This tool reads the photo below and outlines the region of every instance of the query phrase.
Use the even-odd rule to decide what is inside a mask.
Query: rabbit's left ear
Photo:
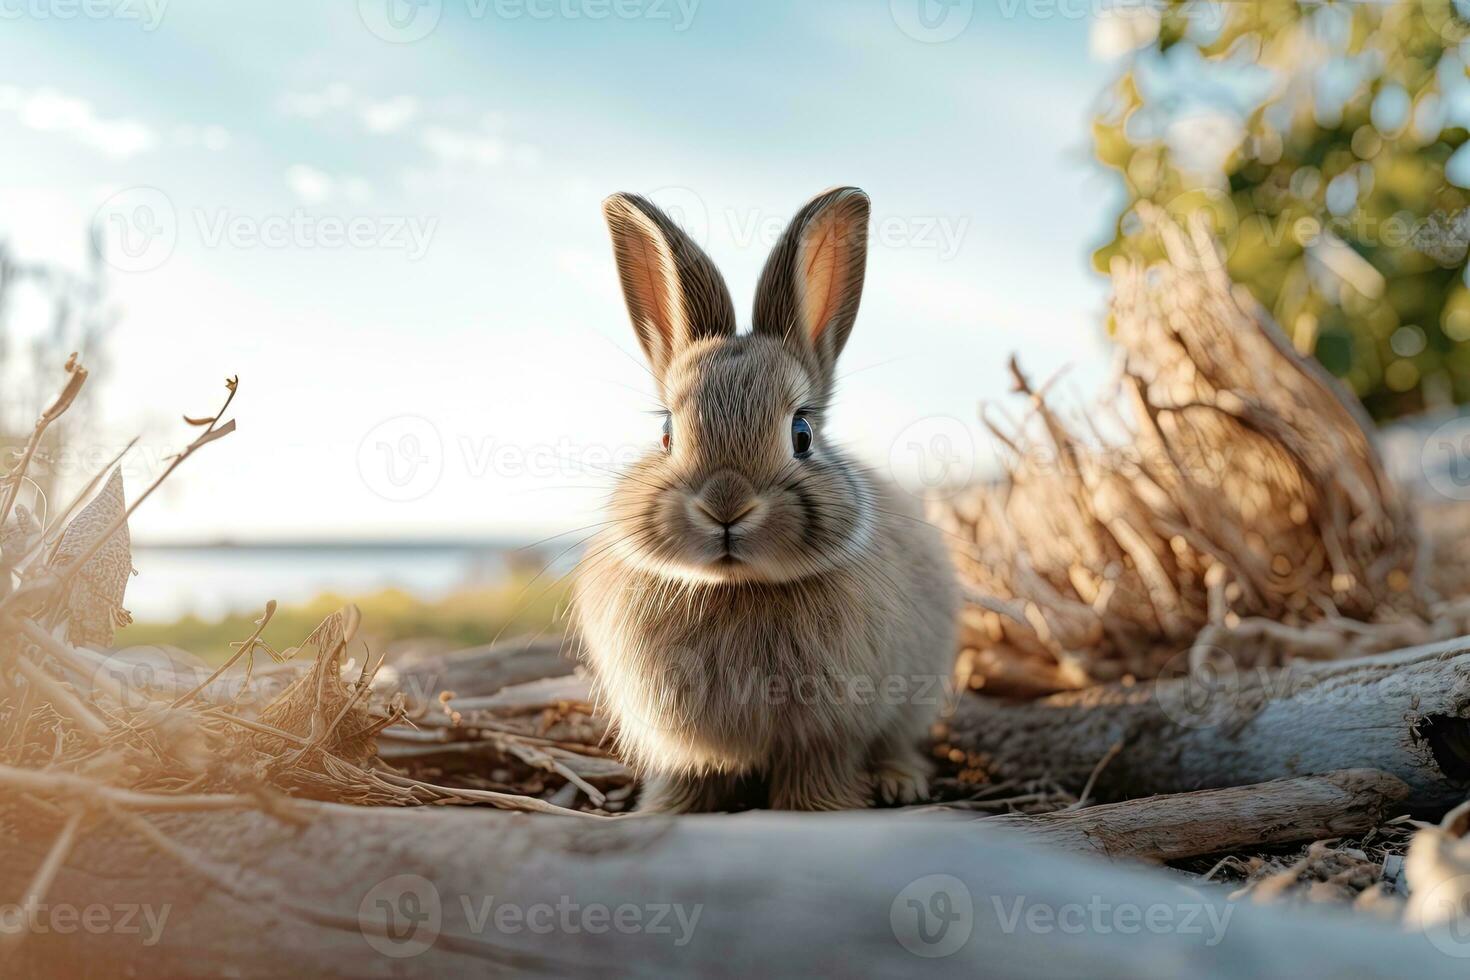
[[[670,364],[684,348],[701,339],[733,335],[736,329],[734,306],[724,280],[708,256],[674,221],[644,197],[626,193],[609,196],[602,206],[613,241],[615,258],[626,302],[635,331],[656,376],[662,380]]]
[[[865,274],[870,208],[868,196],[856,187],[839,187],[817,196],[802,208],[784,233],[767,262],[757,289],[753,323],[754,332],[781,337],[792,351],[814,369],[824,389],[830,389],[835,363],[851,332],[858,311]]]

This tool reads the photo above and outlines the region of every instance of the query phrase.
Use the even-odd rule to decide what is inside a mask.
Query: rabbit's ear
[[[868,196],[856,187],[838,187],[817,196],[801,209],[784,233],[767,262],[757,289],[753,323],[754,332],[781,337],[796,354],[816,370],[824,388],[830,388],[834,365],[849,336],[858,312],[865,272],[870,208]]]
[[[603,210],[610,229],[624,296],[636,334],[656,375],[660,378],[681,348],[698,339],[732,335],[736,328],[734,308],[726,284],[711,260],[683,230],[648,200],[634,194],[615,194],[604,201]]]

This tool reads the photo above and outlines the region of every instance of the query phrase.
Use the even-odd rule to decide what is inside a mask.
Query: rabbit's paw
[[[879,803],[889,805],[909,805],[929,797],[927,766],[902,759],[886,759],[877,761],[874,766],[872,776],[876,797]]]

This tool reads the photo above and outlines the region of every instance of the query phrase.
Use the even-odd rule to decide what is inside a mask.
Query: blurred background
[[[205,655],[224,652],[269,597],[286,606],[273,629],[289,643],[346,596],[361,602],[372,634],[389,644],[465,645],[553,627],[568,570],[618,467],[657,441],[654,394],[620,301],[598,202],[616,189],[644,192],[673,212],[724,268],[744,321],[758,271],[785,222],[813,193],[839,182],[864,186],[875,202],[868,284],[858,327],[843,359],[835,423],[840,438],[916,492],[937,492],[996,472],[996,455],[976,419],[980,402],[1005,402],[1010,353],[1081,405],[1109,380],[1106,263],[1123,250],[1150,252],[1135,213],[1143,200],[1180,215],[1204,209],[1225,241],[1230,272],[1276,315],[1292,342],[1344,380],[1379,422],[1432,428],[1470,397],[1470,295],[1467,291],[1466,20],[1451,0],[1333,3],[1124,0],[879,0],[788,3],[723,0],[354,0],[241,7],[218,0],[0,0],[0,446],[19,446],[72,349],[95,371],[84,405],[49,441],[27,500],[39,512],[84,482],[134,435],[142,438],[122,466],[129,495],[139,493],[193,434],[180,418],[214,411],[226,376],[239,375],[238,432],[188,461],[134,517],[133,624],[119,643],[174,643]]]

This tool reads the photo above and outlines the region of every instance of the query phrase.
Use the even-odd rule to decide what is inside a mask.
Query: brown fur
[[[925,794],[927,765],[918,747],[942,705],[952,665],[957,594],[945,549],[908,497],[825,441],[823,428],[835,363],[856,318],[865,262],[868,204],[861,190],[840,187],[804,207],[773,253],[760,282],[753,333],[736,335],[727,290],[707,256],[649,202],[630,195],[614,196],[605,206],[634,327],[655,371],[670,418],[672,445],[644,456],[618,481],[607,530],[595,538],[577,575],[575,612],[600,697],[616,718],[623,753],[650,779],[642,808],[675,811],[718,810],[758,801],[783,809],[833,809],[913,800]],[[791,427],[797,413],[809,421],[815,439],[809,456],[794,458]]]

